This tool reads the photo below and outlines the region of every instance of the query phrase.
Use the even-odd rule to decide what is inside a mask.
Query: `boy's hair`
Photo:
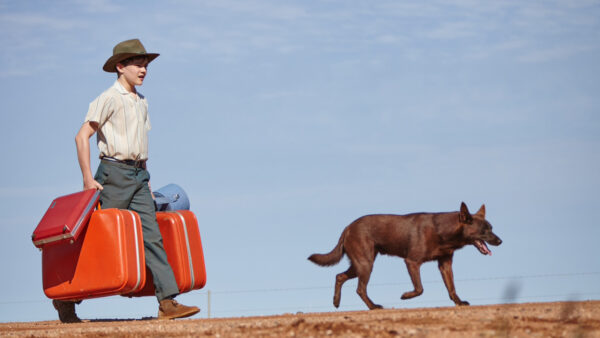
[[[139,60],[142,60],[149,61],[149,58],[145,55],[141,55],[137,56],[133,56],[129,58],[123,60],[117,63],[118,64],[122,64],[120,65],[126,66]],[[120,74],[115,64],[115,70],[117,74],[117,78]]]

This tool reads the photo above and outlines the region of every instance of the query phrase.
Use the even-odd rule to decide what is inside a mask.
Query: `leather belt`
[[[111,162],[124,164],[130,166],[137,168],[145,169],[145,166],[146,160],[120,160],[110,157],[102,157],[101,160],[105,160]]]

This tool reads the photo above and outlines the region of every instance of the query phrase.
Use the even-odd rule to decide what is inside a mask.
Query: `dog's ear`
[[[481,216],[480,217],[485,219],[485,215],[486,211],[485,208],[485,204],[482,204],[481,208],[479,210],[476,214],[477,216]]]
[[[465,203],[463,201],[461,204],[459,215],[459,221],[462,223],[472,223],[472,216],[469,211]]]

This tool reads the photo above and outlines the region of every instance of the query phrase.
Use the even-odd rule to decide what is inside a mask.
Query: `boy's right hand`
[[[102,185],[97,182],[96,180],[92,179],[90,180],[84,180],[84,190],[91,189],[103,190],[103,189]]]

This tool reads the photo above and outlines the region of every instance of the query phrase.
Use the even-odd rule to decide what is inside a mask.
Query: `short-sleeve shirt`
[[[97,138],[100,158],[105,157],[110,157],[120,160],[148,160],[148,132],[151,128],[148,112],[148,104],[144,96],[139,93],[133,95],[124,88],[117,80],[112,86],[91,102],[84,122],[94,122],[98,123]]]

